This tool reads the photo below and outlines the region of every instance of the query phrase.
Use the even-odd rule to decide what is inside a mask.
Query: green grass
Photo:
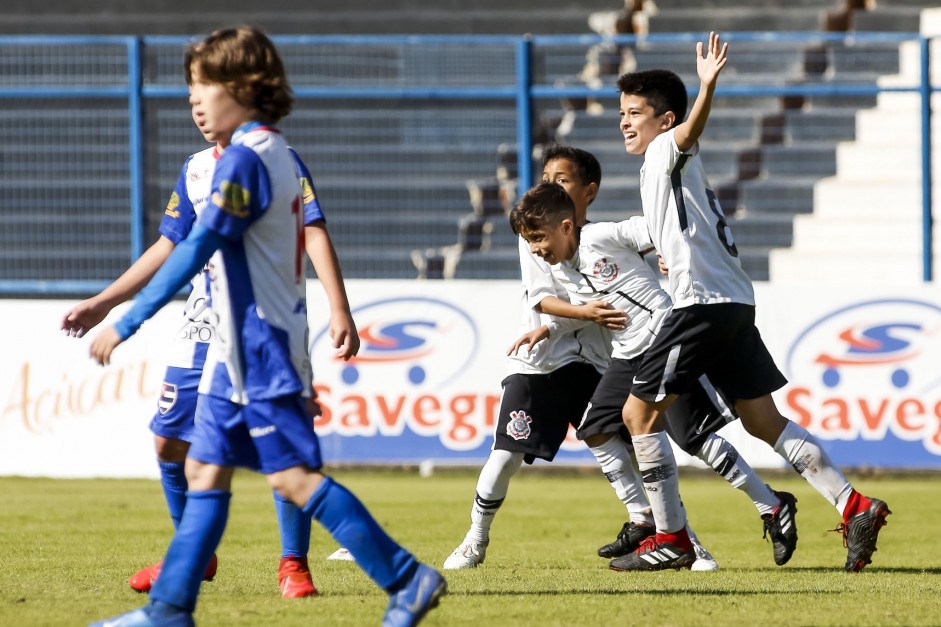
[[[941,625],[941,544],[936,540],[941,511],[936,477],[853,477],[857,488],[886,500],[895,513],[882,533],[874,564],[852,576],[841,571],[846,555],[838,534],[827,532],[839,521],[834,510],[795,474],[768,475],[774,487],[797,494],[800,541],[792,561],[784,568],[774,567],[770,545],[761,539],[761,524],[748,499],[714,476],[685,472],[680,483],[693,526],[722,566],[718,572],[614,573],[594,554],[598,546],[612,539],[623,522],[623,510],[600,473],[552,473],[526,468],[514,479],[507,501],[495,521],[486,564],[473,571],[448,571],[449,594],[424,622],[428,625],[762,625]],[[64,480],[0,478],[0,626],[80,625],[142,605],[146,600],[125,585],[130,573],[163,555],[171,531],[158,481]],[[195,618],[203,626],[378,625],[387,599],[353,563],[324,561],[337,546],[315,523],[311,560],[321,598],[289,601],[279,598],[276,582],[278,539],[270,493],[263,479],[247,472],[236,477],[230,522],[220,549],[217,580],[204,585]],[[357,493],[387,530],[421,559],[439,566],[466,532],[477,472],[450,472],[423,479],[411,473],[343,471],[333,475]]]

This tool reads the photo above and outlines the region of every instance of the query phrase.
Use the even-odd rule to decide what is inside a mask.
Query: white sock
[[[661,533],[675,533],[686,526],[685,512],[680,499],[678,484],[678,470],[671,446],[665,432],[633,436],[634,452],[656,523],[657,531]]]
[[[631,523],[651,525],[655,523],[648,499],[643,489],[643,484],[632,463],[630,451],[625,443],[619,436],[615,435],[601,445],[589,448],[600,465],[602,471],[610,483],[617,496],[625,504]]]
[[[796,471],[804,477],[806,481],[834,506],[842,516],[848,500],[852,492],[852,487],[842,473],[833,463],[814,437],[796,422],[789,421],[776,442],[774,450],[793,466]]]
[[[510,480],[519,469],[523,461],[524,454],[520,452],[512,452],[500,450],[493,450],[481,471],[476,488],[474,503],[471,510],[471,526],[464,539],[483,544],[489,543],[489,533],[494,517],[506,497]]]
[[[780,505],[780,501],[771,490],[758,476],[745,460],[741,458],[737,450],[724,438],[712,433],[697,454],[697,457],[703,461],[735,488],[743,491],[750,497],[760,515],[772,514],[775,508]]]

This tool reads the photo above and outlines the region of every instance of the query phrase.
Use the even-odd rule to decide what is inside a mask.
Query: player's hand
[[[544,325],[523,335],[514,342],[507,351],[507,356],[515,355],[519,349],[525,346],[528,351],[532,351],[537,344],[550,336],[550,332],[547,326]]]
[[[704,46],[703,42],[698,42],[696,47],[697,57],[697,72],[703,84],[711,85],[715,83],[720,72],[726,64],[727,60],[728,43],[721,44],[719,35],[710,31],[708,47],[704,54]]]
[[[582,305],[585,309],[585,319],[589,320],[606,328],[613,330],[622,330],[626,327],[628,320],[626,313],[613,307],[610,303],[600,300],[595,300]]]
[[[669,274],[669,269],[666,265],[661,255],[658,252],[658,266],[659,270],[663,275],[668,276]]]
[[[305,399],[306,410],[309,416],[313,419],[322,415],[323,411],[317,399],[317,394],[315,388],[312,387],[310,396]]]
[[[114,349],[124,341],[115,328],[111,326],[99,332],[97,336],[93,339],[90,350],[91,357],[96,360],[99,365],[107,366],[110,362],[110,357]]]
[[[60,325],[60,329],[64,331],[66,335],[79,338],[82,337],[105,318],[111,309],[96,302],[92,299],[86,299],[74,307],[65,314]]]
[[[336,350],[336,356],[346,361],[355,356],[358,352],[360,348],[360,341],[354,320],[348,312],[341,312],[331,316],[329,327],[329,332],[333,345]]]

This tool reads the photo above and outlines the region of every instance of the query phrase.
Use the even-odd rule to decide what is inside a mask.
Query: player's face
[[[251,121],[251,112],[236,101],[221,84],[202,80],[194,67],[192,74],[193,82],[189,87],[189,99],[192,109],[192,116],[197,126],[207,141],[227,145],[235,129],[246,122]]]
[[[556,226],[546,225],[539,229],[523,233],[524,239],[529,243],[531,252],[540,257],[550,264],[556,264],[569,259],[574,255],[577,246],[574,235],[575,228],[572,220],[566,219]]]
[[[625,148],[628,154],[640,155],[645,153],[650,142],[660,134],[669,129],[674,119],[674,114],[669,111],[661,115],[657,116],[645,97],[622,93],[620,97],[620,120],[619,127],[624,139]]]
[[[542,178],[544,182],[554,183],[562,186],[573,200],[576,210],[575,215],[577,224],[582,225],[586,222],[587,210],[588,205],[597,193],[598,186],[594,183],[584,184],[578,174],[578,169],[575,163],[567,159],[561,158],[551,160],[545,164]]]

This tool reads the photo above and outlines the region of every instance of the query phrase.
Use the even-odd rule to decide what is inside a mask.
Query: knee
[[[157,457],[160,461],[181,463],[185,461],[190,444],[186,441],[174,438],[167,438],[160,436],[155,436],[155,449]]]

